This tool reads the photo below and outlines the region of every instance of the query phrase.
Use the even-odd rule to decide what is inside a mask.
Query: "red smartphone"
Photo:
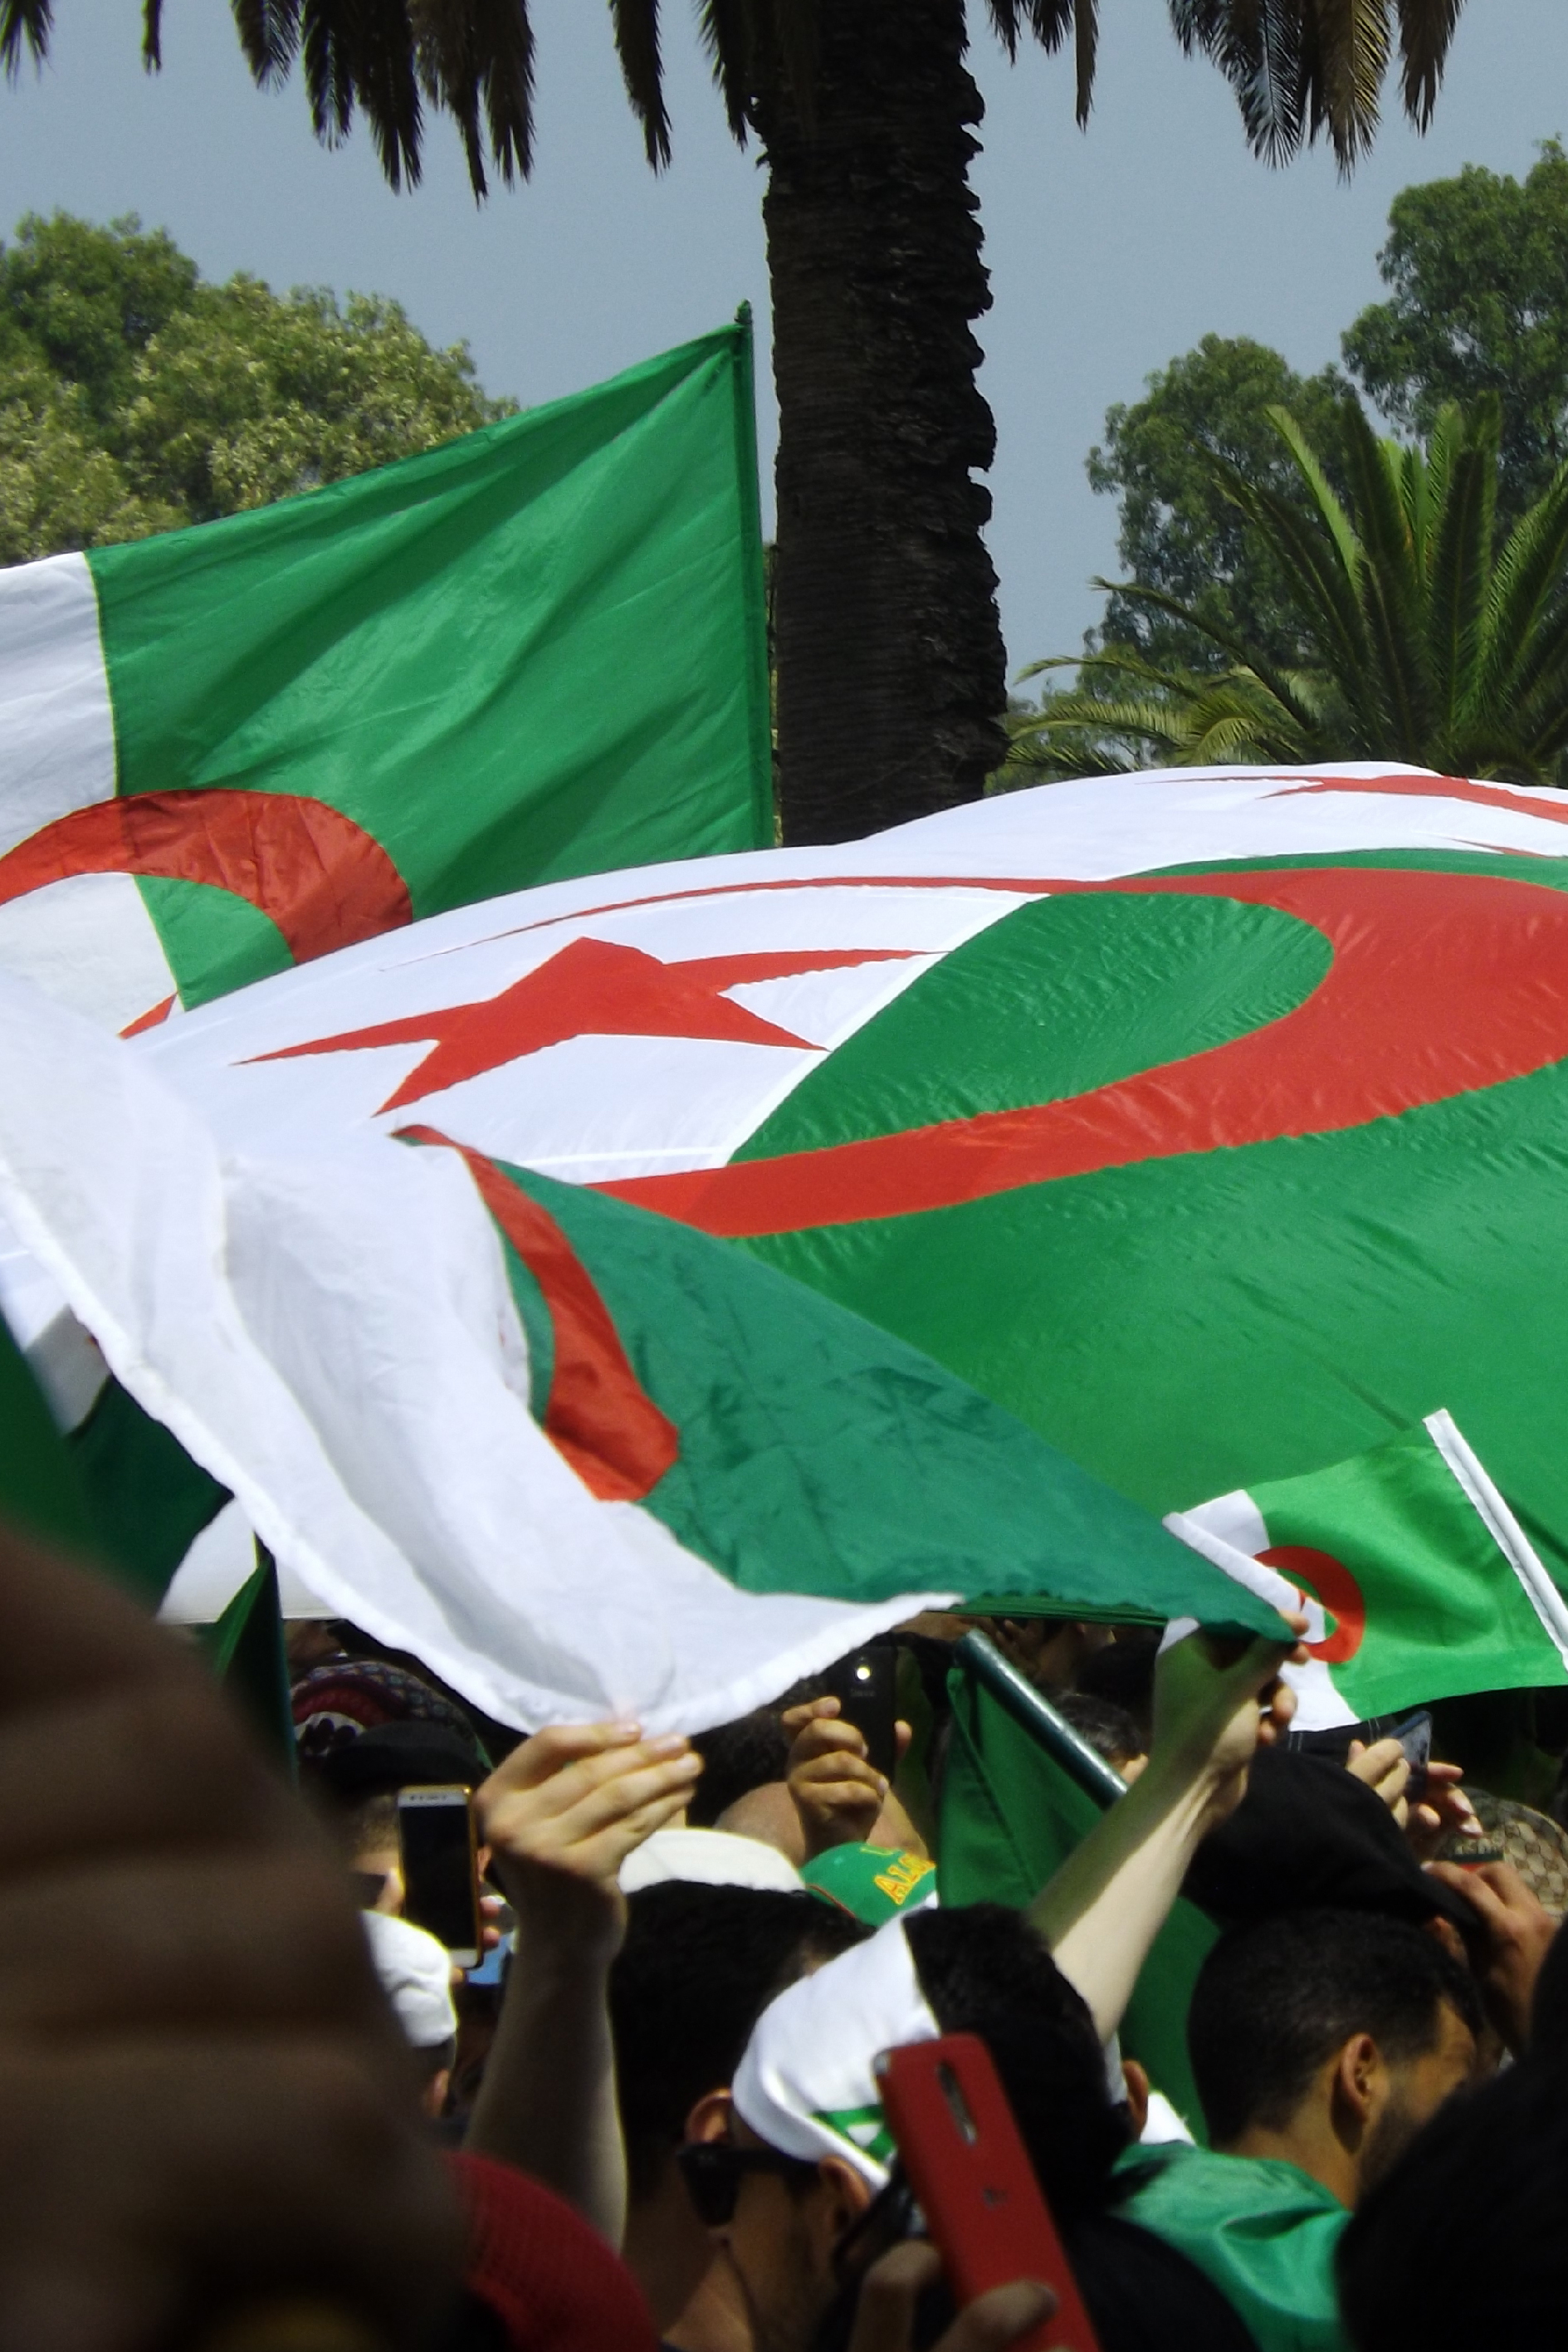
[[[1051,2286],[1058,2296],[1058,2312],[1020,2341],[1018,2352],[1099,2352],[1095,2336],[989,2053],[980,2038],[964,2032],[883,2053],[875,2062],[884,2109],[904,2169],[960,2309],[992,2288],[1027,2277]]]

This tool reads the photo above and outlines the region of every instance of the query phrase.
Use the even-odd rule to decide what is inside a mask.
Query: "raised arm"
[[[1155,1667],[1154,1736],[1146,1769],[1109,1809],[1030,1906],[1029,1917],[1050,1947],[1058,1965],[1086,2000],[1103,2040],[1115,2032],[1151,1945],[1169,1912],[1201,1837],[1240,1803],[1253,1754],[1281,1736],[1295,1709],[1294,1694],[1278,1679],[1281,1666],[1301,1653],[1287,1641],[1254,1640],[1245,1645],[1199,1632],[1171,1646]]]
[[[468,2150],[510,2163],[544,2181],[619,2248],[624,2225],[626,2191],[607,2000],[608,1973],[624,1932],[625,1910],[617,1878],[628,1853],[685,1809],[702,1762],[679,1736],[643,1741],[634,1725],[609,1723],[548,1728],[522,1744],[477,1793],[481,1834],[491,1849],[494,1873],[517,1916],[517,1946],[508,1975],[497,2036],[465,2137]]]

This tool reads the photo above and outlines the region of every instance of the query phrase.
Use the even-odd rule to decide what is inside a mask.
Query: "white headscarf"
[[[831,2154],[849,2160],[874,2189],[884,2186],[894,2149],[873,2068],[875,2056],[888,2048],[936,2039],[940,2030],[919,1986],[903,1918],[894,1918],[866,1940],[788,1988],[761,2013],[732,2085],[736,2109],[753,2132],[779,2152],[812,2162]]]

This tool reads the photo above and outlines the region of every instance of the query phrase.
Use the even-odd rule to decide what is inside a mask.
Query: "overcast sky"
[[[676,160],[657,181],[646,170],[598,0],[532,0],[538,37],[538,152],[533,182],[475,209],[448,124],[433,123],[424,185],[411,196],[386,190],[361,131],[334,154],[316,147],[298,84],[263,96],[251,87],[222,0],[167,0],[162,77],[141,75],[133,0],[61,0],[52,65],[0,94],[0,228],[29,211],[61,207],[100,220],[131,211],[167,228],[213,278],[244,268],[280,287],[308,282],[394,295],[433,341],[468,340],[486,389],[532,404],[579,388],[723,320],[749,298],[766,338],[767,287],[755,162],[730,143],[682,0],[664,10]],[[1233,100],[1213,68],[1180,58],[1160,0],[1106,0],[1095,111],[1086,135],[1073,128],[1071,66],[1030,50],[1009,70],[971,0],[975,66],[988,105],[977,171],[996,306],[978,330],[988,355],[982,383],[998,420],[992,537],[1011,664],[1072,649],[1098,612],[1089,576],[1115,569],[1113,505],[1087,490],[1082,462],[1110,402],[1137,397],[1144,376],[1209,331],[1258,336],[1308,370],[1337,355],[1339,332],[1379,289],[1375,260],[1394,192],[1474,162],[1521,173],[1541,138],[1568,131],[1568,6],[1563,0],[1469,0],[1433,128],[1423,142],[1396,119],[1348,188],[1322,152],[1273,173],[1247,154]],[[765,343],[760,372],[764,467],[771,464],[773,425]]]

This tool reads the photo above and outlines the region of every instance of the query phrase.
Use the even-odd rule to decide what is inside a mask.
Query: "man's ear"
[[[872,2204],[875,2191],[858,2168],[845,2158],[831,2156],[819,2159],[818,2170],[824,2192],[821,2204],[824,2219],[830,2228],[830,2242],[835,2243]]]
[[[1331,2105],[1334,2122],[1342,2138],[1354,2144],[1366,2128],[1385,2086],[1385,2070],[1381,2052],[1371,2035],[1363,2032],[1351,2037],[1342,2047],[1335,2061],[1331,2085]]]
[[[727,2137],[733,2107],[732,2094],[728,2088],[720,2088],[706,2094],[694,2105],[685,2120],[685,2138],[687,2143],[721,2141]]]

